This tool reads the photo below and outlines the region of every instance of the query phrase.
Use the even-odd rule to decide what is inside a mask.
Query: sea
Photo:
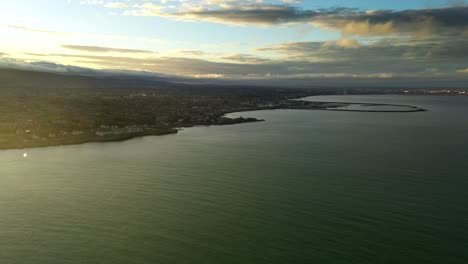
[[[341,95],[309,97],[304,100],[339,102],[405,104],[425,108],[426,112],[400,113],[354,112],[310,110],[278,110],[235,113],[230,115],[266,119],[262,122],[234,125],[185,128],[175,135],[141,137],[124,142],[98,143],[42,148],[0,151],[0,264],[85,264],[222,263],[353,263],[468,264],[468,96]]]

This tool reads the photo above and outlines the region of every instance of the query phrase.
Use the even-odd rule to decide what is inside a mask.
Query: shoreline
[[[224,113],[218,116],[217,122],[206,124],[194,124],[190,126],[172,127],[162,130],[158,129],[143,131],[137,133],[121,134],[102,136],[94,136],[71,138],[63,140],[55,141],[48,140],[24,143],[24,146],[19,147],[5,146],[0,146],[0,151],[13,150],[19,150],[39,148],[53,147],[73,145],[79,145],[89,143],[100,143],[121,142],[130,140],[136,138],[151,136],[159,136],[176,134],[181,130],[185,128],[190,128],[198,126],[214,126],[233,125],[246,123],[263,122],[263,119],[238,117],[233,119],[225,116],[229,114],[258,111],[279,110],[314,110],[344,112],[362,112],[385,113],[400,113],[423,112],[428,110],[416,106],[396,104],[364,103],[332,102],[307,101],[302,99],[310,97],[310,96],[287,100],[294,103],[293,104],[282,102],[276,105],[258,107],[254,107],[246,109],[241,109]],[[384,106],[407,107],[411,109],[405,110],[370,110],[348,109],[339,109],[339,107],[345,107],[351,105],[376,106]]]
[[[331,111],[353,112],[365,112],[386,113],[402,113],[419,112],[423,112],[427,111],[426,109],[419,107],[410,105],[398,104],[393,104],[371,103],[345,103],[349,106],[350,105],[372,106],[383,106],[398,107],[402,107],[409,108],[406,110],[375,110],[355,109],[333,108],[326,109],[326,110]],[[336,103],[341,103],[339,102],[333,102]]]

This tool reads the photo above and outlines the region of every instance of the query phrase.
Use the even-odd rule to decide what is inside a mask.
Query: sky
[[[65,65],[96,69],[145,71],[191,78],[204,78],[234,80],[255,80],[270,83],[280,80],[285,83],[301,80],[379,80],[394,81],[410,79],[425,81],[432,79],[465,82],[468,78],[468,1],[425,0],[245,0],[74,0],[0,0],[0,67],[24,64],[66,71]]]

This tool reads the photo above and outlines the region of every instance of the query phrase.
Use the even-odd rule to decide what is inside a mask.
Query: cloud
[[[120,69],[141,70],[155,72],[161,72],[165,70],[168,75],[201,78],[219,78],[243,80],[280,79],[315,78],[392,78],[393,74],[380,72],[370,73],[346,73],[326,72],[331,68],[323,66],[326,64],[316,65],[316,72],[301,73],[303,72],[288,73],[289,63],[273,62],[260,65],[214,62],[199,59],[185,58],[167,57],[148,59],[143,59],[128,57],[100,56],[84,55],[55,54],[45,54],[41,57],[64,57],[89,60],[92,60],[102,66],[109,66],[102,68],[115,69]],[[69,73],[95,73],[96,70],[73,66],[64,65],[40,60],[25,64],[23,63],[23,69],[26,64],[28,69],[47,71]],[[324,70],[317,70],[322,66]],[[190,64],[190,68],[186,67]]]
[[[181,50],[177,52],[184,55],[196,56],[200,56],[207,55],[207,53],[203,51],[195,50]]]
[[[122,53],[134,53],[147,54],[154,53],[154,52],[146,50],[130,49],[112,48],[108,47],[92,46],[70,45],[62,45],[61,47],[68,49],[80,51],[92,52],[103,53],[111,52]]]
[[[247,54],[233,54],[235,55],[231,55],[222,57],[222,59],[238,63],[257,64],[269,62],[271,62],[271,60],[258,57],[253,55]]]
[[[51,34],[58,35],[69,35],[69,33],[55,31],[51,31],[47,30],[36,29],[25,27],[13,25],[4,25],[7,27],[19,30],[27,31],[37,33]]]
[[[181,18],[213,22],[242,25],[252,24],[261,25],[267,25],[287,23],[302,17],[308,16],[305,13],[301,12],[290,6],[268,5],[248,5],[232,8],[212,10],[205,10],[186,12],[182,12],[170,14],[171,16]]]
[[[334,16],[322,17],[314,21],[316,25],[320,27],[339,31],[346,35],[371,36],[381,36],[394,34],[399,35],[407,34],[417,36],[450,36],[462,34],[466,34],[468,27],[468,7],[452,7],[450,8],[426,9],[416,10],[394,11],[386,10],[359,12],[344,16]]]
[[[125,14],[129,15],[152,16],[159,16],[187,20],[214,22],[218,23],[240,25],[259,25],[264,26],[300,22],[310,22],[316,17],[332,15],[339,15],[355,9],[338,8],[327,10],[321,10],[317,11],[311,10],[301,10],[295,7],[287,5],[263,4],[246,4],[242,5],[235,5],[222,8],[208,8],[202,7],[196,8],[192,8],[187,11],[169,12],[165,12],[160,9],[146,8],[142,6],[140,9],[127,11]]]
[[[105,7],[110,8],[126,8],[130,7],[130,5],[126,3],[118,2],[110,2],[112,3],[108,3],[104,4]]]
[[[359,42],[355,39],[351,39],[343,38],[342,39],[334,41],[328,41],[324,43],[325,48],[326,47],[331,46],[335,46],[345,48],[359,48],[360,46]]]
[[[49,59],[53,61],[100,69],[127,70],[140,70],[175,75],[203,78],[208,76],[227,79],[250,80],[283,80],[319,78],[334,79],[382,79],[423,78],[447,78],[465,78],[466,61],[468,61],[468,39],[463,35],[445,37],[440,33],[441,37],[417,38],[406,36],[380,38],[364,38],[352,36],[343,36],[335,40],[321,41],[290,42],[263,46],[249,52],[241,53],[220,53],[197,50],[178,50],[168,51],[167,56],[161,53],[155,53],[145,50],[125,49],[95,46],[63,45],[62,47],[71,50],[64,54],[25,54],[22,58],[29,61]],[[354,10],[340,10],[343,20],[350,21],[349,17],[359,17]],[[366,20],[369,25],[384,25],[390,22],[386,19]],[[392,11],[371,11],[365,15],[384,16]],[[150,54],[150,56],[134,56],[139,54]],[[391,22],[392,28],[396,26],[397,22]],[[336,16],[328,9],[330,16]],[[355,18],[353,23],[358,23],[359,19]],[[335,21],[337,26],[342,21]],[[353,30],[370,30],[357,28]],[[454,22],[459,20],[454,16]],[[383,32],[387,29],[378,29]]]
[[[159,53],[146,50],[96,46],[74,45],[61,45],[67,50],[60,54],[55,49],[48,49],[51,54],[34,54],[34,49],[28,49],[29,53],[12,53],[16,58],[39,62],[31,66],[63,72],[60,62],[99,69],[126,70],[139,70],[200,78],[218,78],[238,80],[271,80],[274,84],[278,80],[308,79],[347,80],[355,79],[380,80],[401,80],[405,78],[445,78],[445,80],[467,78],[468,44],[468,8],[465,4],[441,8],[396,11],[388,10],[361,10],[349,8],[309,9],[300,8],[291,1],[283,0],[281,4],[267,4],[257,0],[208,0],[190,1],[186,0],[124,1],[117,2],[95,1],[86,2],[119,10],[111,10],[114,15],[116,11],[131,16],[154,16],[177,20],[210,22],[233,25],[266,27],[271,26],[285,27],[289,25],[301,24],[301,28],[311,28],[316,27],[341,33],[335,40],[291,42],[262,46],[254,42],[256,49],[250,51],[248,45],[236,48],[214,43],[199,46],[201,50],[193,50],[185,44],[174,43],[174,50],[165,49],[167,53]],[[64,34],[59,32],[8,25],[11,28],[49,34]],[[122,37],[99,42],[114,43],[128,39]],[[6,61],[11,58],[4,53],[0,53],[1,60]],[[47,59],[55,63],[49,64],[42,62]],[[97,37],[92,36],[88,38],[96,41]],[[82,41],[60,43],[83,43]],[[141,39],[134,39],[137,43]]]
[[[99,72],[93,69],[81,67],[60,64],[49,62],[43,61],[39,61],[27,62],[23,60],[19,59],[13,59],[0,59],[0,68],[14,69],[27,70],[39,71],[44,72],[63,73],[78,74],[89,74]]]
[[[403,40],[380,40],[372,43],[360,44],[353,40],[343,39],[334,41],[320,42],[291,42],[274,45],[269,45],[256,49],[257,52],[266,52],[270,54],[276,54],[291,59],[307,60],[308,59],[344,61],[380,61],[405,60],[410,59],[417,60],[422,64],[437,60],[450,60],[455,63],[461,60],[468,60],[468,40],[461,38],[453,38],[449,41],[443,40],[427,40],[421,41],[409,39]]]
[[[235,79],[256,78],[294,78],[302,76],[354,76],[389,77],[398,78],[402,76],[421,76],[452,75],[466,64],[468,53],[461,54],[457,58],[455,54],[434,53],[431,57],[426,56],[427,50],[432,50],[432,44],[427,44],[421,52],[415,54],[413,59],[407,59],[403,55],[410,50],[419,51],[422,47],[402,46],[387,47],[383,44],[354,48],[343,48],[335,45],[329,46],[322,42],[300,42],[298,43],[287,43],[275,46],[265,47],[256,52],[273,52],[285,56],[274,59],[268,59],[248,54],[241,54],[229,55],[213,60],[176,57],[162,57],[140,58],[125,56],[119,56],[56,54],[44,54],[49,58],[63,58],[67,61],[84,62],[88,65],[93,65],[98,68],[141,70],[175,75],[192,76],[217,75]],[[450,45],[445,47],[450,49]]]
[[[32,61],[47,58],[56,62],[65,61],[70,64],[103,69],[117,69],[140,70],[174,75],[193,76],[221,76],[232,79],[277,78],[291,78],[337,76],[353,77],[354,76],[368,76],[374,78],[402,78],[402,76],[425,77],[429,78],[435,76],[455,76],[460,69],[465,69],[468,58],[468,40],[461,37],[450,41],[436,40],[417,40],[407,39],[403,40],[383,39],[372,42],[360,42],[352,39],[339,39],[334,41],[320,42],[291,42],[260,47],[249,54],[235,54],[207,53],[203,51],[191,50],[176,51],[172,57],[159,55],[145,56],[133,56],[135,50],[124,50],[123,55],[121,49],[98,47],[79,46],[77,50],[90,52],[85,54],[24,54],[23,58]]]
[[[353,35],[366,37],[371,36],[399,35],[406,34],[418,36],[452,35],[463,34],[468,35],[468,6],[397,11],[387,10],[376,10],[366,11],[349,8],[337,8],[308,10],[285,4],[281,5],[257,3],[237,4],[229,3],[224,6],[219,4],[214,8],[202,6],[174,12],[168,12],[159,6],[146,7],[141,5],[136,9],[127,10],[124,14],[139,16],[157,16],[183,20],[211,22],[224,24],[239,25],[271,26],[293,24],[312,24],[318,27],[339,32],[347,36]]]
[[[201,83],[236,84],[299,87],[384,87],[447,87],[447,85],[455,87],[466,87],[467,75],[463,74],[456,74],[455,70],[449,74],[450,69],[446,72],[439,72],[435,69],[419,72],[423,69],[412,62],[400,64],[401,68],[392,71],[392,67],[379,67],[375,65],[368,65],[369,69],[364,65],[353,65],[353,63],[333,62],[327,62],[313,63],[297,61],[274,61],[262,64],[245,64],[214,62],[198,59],[164,57],[147,59],[128,57],[59,54],[45,54],[33,63],[28,63],[24,61],[11,59],[0,59],[0,68],[12,68],[96,76],[135,74],[144,77],[165,76],[176,82],[195,80]],[[99,70],[58,64],[42,61],[45,56],[49,59],[61,56],[78,61],[83,60],[87,61],[92,60],[105,70]],[[442,70],[445,65],[439,64]],[[32,61],[29,57],[26,61]],[[390,64],[395,64],[393,60]]]

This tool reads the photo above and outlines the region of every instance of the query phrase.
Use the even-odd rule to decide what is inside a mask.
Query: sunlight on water
[[[45,263],[50,264],[73,264],[90,263],[113,264],[168,263],[348,263],[418,263],[433,264],[446,263],[465,264],[468,257],[468,223],[467,170],[468,98],[429,97],[368,96],[364,97],[335,97],[328,100],[405,104],[423,107],[430,111],[403,114],[281,110],[235,113],[267,120],[262,122],[239,125],[188,128],[175,135],[138,138],[120,143],[101,143],[20,150],[0,151],[0,263],[13,264]],[[29,162],[19,162],[26,157]]]

